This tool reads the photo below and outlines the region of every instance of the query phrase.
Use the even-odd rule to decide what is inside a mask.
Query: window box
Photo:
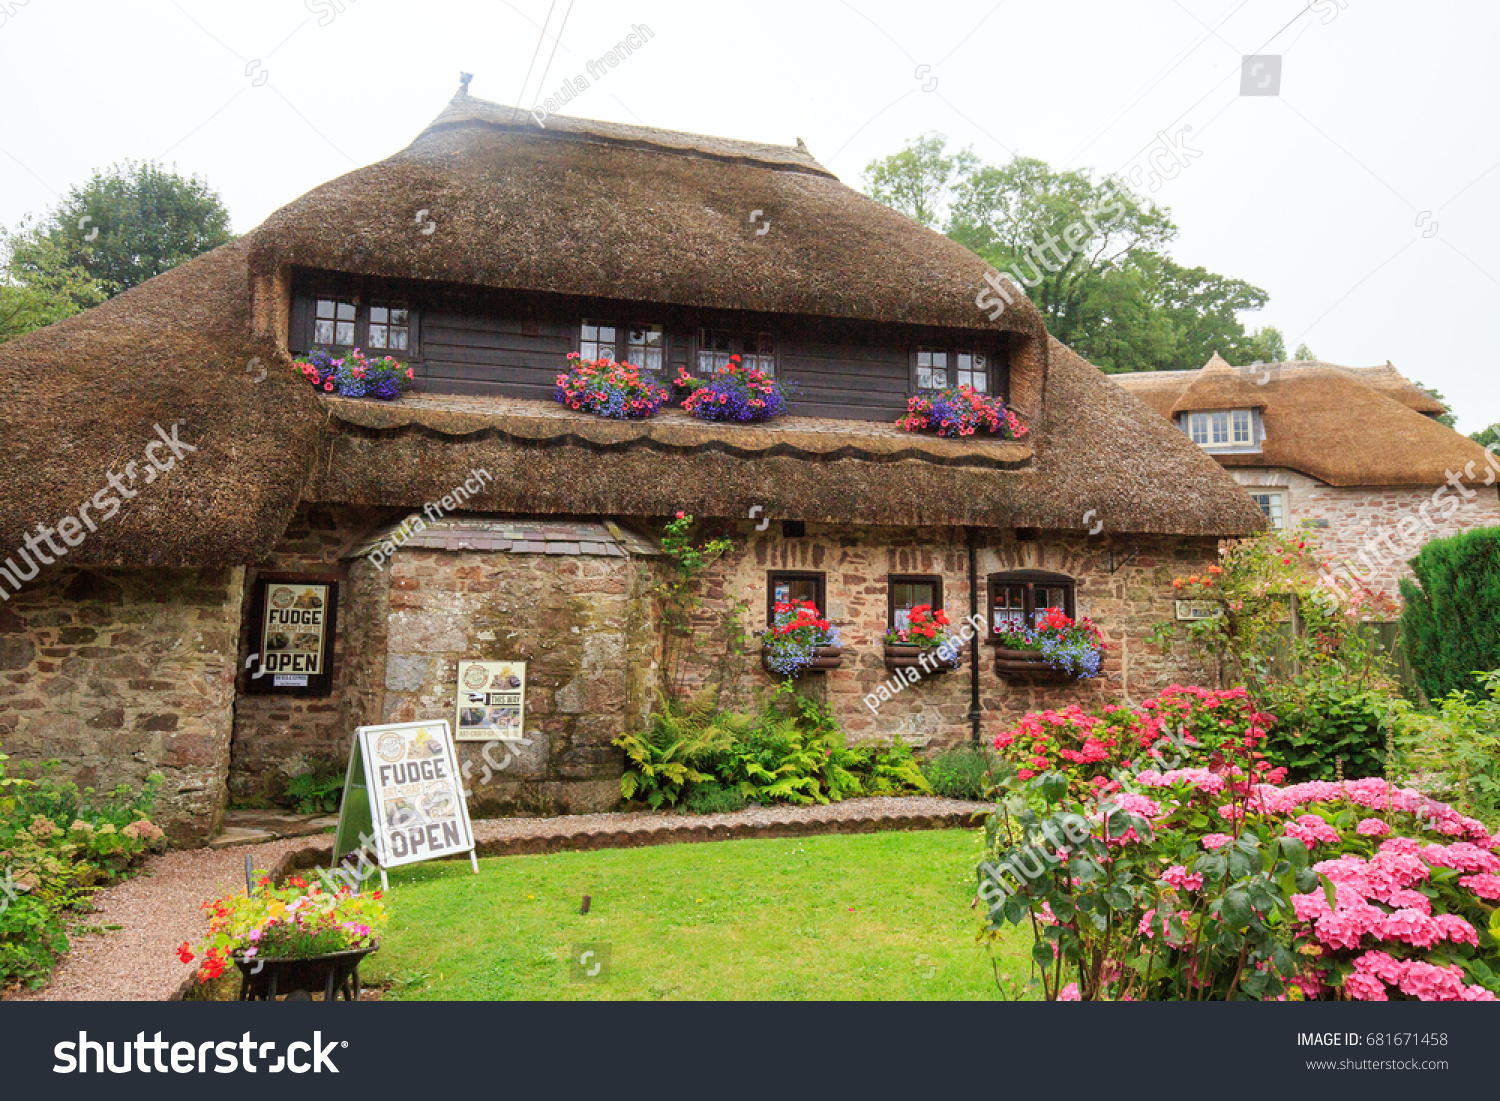
[[[1034,683],[1063,685],[1076,682],[1080,679],[1068,672],[1054,666],[1038,651],[1013,649],[995,645],[995,670],[998,675],[1008,678],[1026,678]]]
[[[953,659],[947,661],[938,656],[938,648],[934,647],[926,648],[908,644],[884,643],[884,664],[887,669],[894,671],[906,668],[916,668],[923,677],[951,672],[961,668],[963,659],[962,647],[955,648]],[[924,668],[921,661],[922,655],[930,652],[933,656]]]
[[[841,667],[843,651],[841,645],[816,646],[811,664],[792,676],[823,673]],[[763,644],[761,653],[763,669],[774,677],[781,678],[789,675],[773,668],[770,664],[771,647]]]

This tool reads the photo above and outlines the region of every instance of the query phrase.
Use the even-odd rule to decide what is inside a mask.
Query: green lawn
[[[476,877],[464,861],[416,865],[391,872],[391,926],[380,950],[361,971],[366,982],[391,984],[385,997],[408,999],[558,1000],[625,999],[971,1000],[998,997],[989,951],[975,940],[977,912],[969,908],[983,839],[976,829],[721,842],[485,859]],[[1017,979],[1025,974],[1027,945],[1019,936],[995,951],[1004,976]],[[592,944],[591,970],[608,949],[608,966],[590,980],[572,959]],[[592,896],[591,913],[579,914],[584,894]]]

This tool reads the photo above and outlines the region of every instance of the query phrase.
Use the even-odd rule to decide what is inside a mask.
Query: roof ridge
[[[797,145],[782,145],[560,114],[538,107],[531,109],[473,97],[462,86],[444,108],[413,140],[414,145],[430,134],[470,126],[521,133],[543,140],[590,141],[723,161],[752,164],[838,178],[812,156],[799,137]]]

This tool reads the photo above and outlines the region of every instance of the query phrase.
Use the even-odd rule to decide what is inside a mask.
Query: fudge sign
[[[448,723],[444,720],[359,728],[357,741],[369,795],[368,803],[383,868],[474,850],[474,843]]]
[[[262,675],[272,677],[274,685],[280,687],[308,687],[313,679],[324,674],[329,647],[328,628],[329,623],[330,587],[323,583],[270,583],[265,590],[262,615],[260,669]]]

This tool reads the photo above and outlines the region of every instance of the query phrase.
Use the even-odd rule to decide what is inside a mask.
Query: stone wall
[[[458,662],[462,660],[523,660],[528,663],[524,731],[529,744],[460,742],[457,749],[471,788],[469,807],[473,814],[565,812],[584,813],[610,809],[618,803],[622,755],[610,742],[626,730],[638,729],[650,711],[656,666],[655,622],[648,603],[655,570],[650,560],[502,552],[457,552],[404,548],[389,563],[389,614],[382,722],[400,722],[455,717]]]
[[[1354,575],[1399,604],[1399,579],[1413,576],[1407,563],[1427,540],[1452,536],[1479,527],[1500,524],[1500,489],[1483,485],[1483,473],[1460,489],[1449,487],[1336,487],[1287,469],[1235,468],[1230,472],[1246,489],[1275,488],[1284,491],[1288,528],[1299,527],[1306,521],[1325,521],[1327,526],[1309,525],[1309,533],[1315,536],[1323,553],[1333,557],[1335,566],[1349,565]]]
[[[165,777],[154,819],[179,842],[200,842],[213,835],[225,805],[240,613],[244,587],[244,569],[166,570],[86,570],[56,567],[0,605],[0,749],[24,761],[61,760],[63,776],[104,791],[124,782],[138,788],[151,772]]]
[[[887,575],[934,574],[942,576],[945,609],[956,625],[969,613],[968,553],[961,529],[860,528],[807,524],[805,537],[783,538],[776,525],[762,534],[746,522],[730,532],[737,549],[704,578],[697,677],[726,647],[716,627],[732,604],[743,602],[747,627],[758,632],[766,625],[767,573],[776,569],[824,572],[830,618],[841,630],[844,658],[840,669],[801,678],[801,687],[830,703],[852,740],[901,738],[921,744],[947,745],[969,737],[970,682],[968,649],[962,670],[921,680],[873,709],[864,701],[894,674],[884,667],[882,640],[888,619]],[[1184,646],[1165,656],[1144,641],[1152,626],[1175,615],[1173,577],[1202,570],[1218,556],[1212,539],[1140,539],[1115,545],[1116,573],[1110,574],[1108,548],[1103,541],[1063,535],[1022,542],[1009,532],[983,532],[977,558],[979,611],[986,615],[985,579],[989,573],[1026,569],[1051,570],[1077,579],[1077,611],[1096,620],[1109,646],[1100,678],[1064,686],[1037,686],[996,674],[993,648],[980,644],[980,694],[983,736],[992,737],[1030,709],[1143,699],[1171,683],[1213,684],[1217,676]],[[759,667],[758,656],[738,683],[746,699],[766,691],[775,681]]]
[[[339,557],[375,528],[402,518],[406,511],[301,505],[272,556],[246,572],[245,596],[240,613],[239,693],[235,710],[230,792],[237,804],[263,805],[280,797],[290,779],[324,762],[347,761],[353,730],[363,723],[379,722],[378,685],[383,674],[384,616],[379,606],[384,586],[376,583],[378,571],[363,561],[354,569]],[[245,666],[255,636],[252,604],[256,579],[263,573],[299,573],[339,577],[340,597],[333,655],[334,689],[328,698],[305,698],[281,695],[249,695],[242,690],[250,675]]]

